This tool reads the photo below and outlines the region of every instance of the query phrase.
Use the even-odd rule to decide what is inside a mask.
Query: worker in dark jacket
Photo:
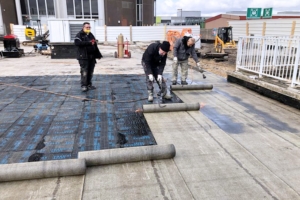
[[[75,45],[78,47],[77,54],[77,58],[79,62],[81,69],[80,71],[81,75],[81,87],[83,92],[90,90],[96,89],[96,87],[92,85],[92,80],[94,69],[96,62],[96,58],[101,59],[102,58],[102,54],[100,52],[98,47],[94,36],[90,31],[91,28],[90,23],[86,22],[83,25],[83,29],[78,33],[77,34],[74,41]]]
[[[144,69],[146,76],[147,85],[148,93],[148,101],[151,102],[153,101],[153,85],[154,79],[158,84],[159,86],[161,91],[160,92],[163,98],[168,99],[172,97],[167,94],[167,89],[166,82],[162,76],[163,74],[164,68],[166,64],[167,54],[170,49],[170,43],[166,41],[162,42],[164,43],[153,43],[148,46],[143,55],[142,60],[142,65]]]
[[[197,55],[195,51],[195,40],[191,35],[187,34],[184,37],[180,38],[176,41],[174,46],[173,49],[173,57],[174,55],[173,62],[173,66],[172,81],[172,85],[176,85],[177,83],[178,69],[178,65],[182,66],[181,67],[181,84],[183,85],[187,85],[187,81],[186,81],[188,74],[188,59],[191,55],[192,57],[196,63],[198,68],[200,68],[200,63],[198,59]]]

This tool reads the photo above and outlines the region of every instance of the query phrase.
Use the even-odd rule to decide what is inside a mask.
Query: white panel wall
[[[140,26],[132,26],[132,39],[135,43],[135,41],[161,41],[165,40],[167,31],[170,30],[178,30],[181,34],[182,28],[191,28],[192,32],[196,39],[199,35],[200,31],[200,26]],[[48,27],[50,34],[50,42],[70,42],[70,34],[67,29],[71,23],[82,23],[78,21],[68,20],[48,20]],[[130,26],[107,26],[107,42],[117,42],[117,38],[120,33],[123,33],[124,40],[128,39],[130,42]],[[92,22],[92,32],[100,43],[105,41],[105,30],[104,26],[96,26],[96,28]],[[15,25],[14,27],[15,33],[20,39],[20,41],[24,41],[25,37],[24,32],[25,26],[21,26]],[[196,43],[196,47],[199,48],[200,42]]]
[[[162,26],[133,26],[132,29],[133,41],[149,41],[164,40],[165,38],[164,27]]]
[[[63,21],[50,21],[48,22],[49,34],[50,34],[49,36],[50,42],[65,42],[64,31],[64,25]]]
[[[120,34],[122,34],[124,38],[124,41],[126,41],[126,37],[129,42],[130,40],[130,27],[128,26],[107,26],[107,41],[110,42],[117,42],[117,39]]]
[[[300,35],[300,19],[294,18],[296,19],[281,19],[251,20],[240,20],[229,21],[229,25],[233,27],[233,36],[234,40],[238,40],[238,37],[242,36],[246,36],[246,24],[248,21],[249,25],[249,34],[253,34],[256,36],[262,36],[263,24],[265,21],[266,23],[266,28],[265,35],[268,36],[276,36],[287,35],[291,35],[291,32],[293,21],[296,21],[295,35]]]
[[[104,41],[105,41],[105,30],[104,26],[96,26],[95,31],[95,33],[93,33],[97,40],[101,42]]]

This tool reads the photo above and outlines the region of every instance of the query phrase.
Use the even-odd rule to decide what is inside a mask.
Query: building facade
[[[247,20],[246,13],[243,14],[245,15],[240,15],[244,11],[233,11],[229,13],[235,13],[233,14],[220,14],[216,16],[210,18],[206,20],[205,21],[205,28],[210,29],[221,27],[227,27],[228,25],[228,21],[237,20]],[[295,15],[297,14],[293,13],[288,12],[288,14],[274,14],[271,19],[285,19],[296,18],[300,18],[300,15]],[[254,19],[257,20],[261,20],[259,19]]]
[[[48,19],[95,19],[96,25],[119,26],[126,26],[130,25],[134,26],[151,25],[155,24],[155,0],[0,0],[0,34],[5,34],[9,33],[10,27],[9,29],[10,23],[22,25],[34,25],[39,18],[42,24],[47,24]]]
[[[54,19],[52,18],[63,19],[67,18],[70,19],[95,19],[97,25],[120,26],[125,26],[129,25],[138,26],[148,24],[154,24],[154,0],[20,0],[21,13],[18,13],[18,15],[22,15],[22,20],[26,19],[27,16],[34,21],[35,20],[39,19],[43,22],[47,21],[47,19]]]
[[[10,34],[10,23],[18,24],[18,21],[16,11],[16,5],[14,0],[0,0],[0,36],[8,34]]]

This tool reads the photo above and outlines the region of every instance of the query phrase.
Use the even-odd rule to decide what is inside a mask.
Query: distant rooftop
[[[300,12],[298,11],[283,11],[281,12],[277,12],[277,15],[299,15],[300,17]]]
[[[201,17],[201,11],[186,11],[181,9],[177,9],[177,17],[181,17],[179,16],[186,17]]]
[[[280,11],[282,12],[277,12],[277,13],[276,15],[273,11],[273,15],[288,16],[297,16],[299,15],[300,17],[300,11]],[[234,15],[245,16],[247,15],[247,11],[229,11],[225,13],[227,14]]]
[[[229,11],[227,12],[226,13],[226,14],[237,15],[245,15],[246,17],[247,11]]]

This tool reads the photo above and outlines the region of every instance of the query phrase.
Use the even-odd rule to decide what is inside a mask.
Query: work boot
[[[181,85],[187,85],[189,84],[185,81],[181,81]]]
[[[153,91],[152,90],[148,90],[148,100],[149,102],[153,102]]]
[[[88,88],[88,90],[95,90],[97,88],[95,86],[91,85],[89,85]]]
[[[177,81],[172,81],[172,85],[177,85]]]
[[[167,94],[163,95],[164,100],[165,99],[169,99],[168,100],[172,98],[172,96],[166,93]]]
[[[87,86],[82,86],[81,89],[82,92],[87,92],[88,90]]]

